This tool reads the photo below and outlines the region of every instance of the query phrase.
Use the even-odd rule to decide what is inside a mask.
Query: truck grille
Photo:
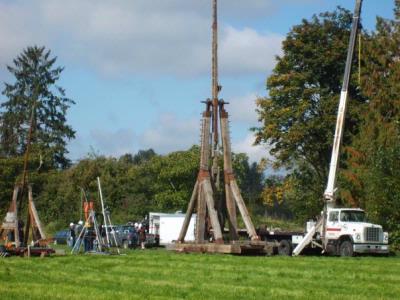
[[[383,237],[383,233],[381,228],[368,227],[365,231],[365,241],[368,242],[380,242]]]

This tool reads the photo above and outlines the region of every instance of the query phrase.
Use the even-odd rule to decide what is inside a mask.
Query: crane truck
[[[340,97],[330,165],[327,185],[324,195],[324,208],[317,220],[313,221],[307,222],[305,233],[301,232],[293,232],[271,231],[265,230],[259,234],[263,240],[274,244],[278,254],[296,256],[311,249],[319,249],[324,253],[332,255],[348,256],[352,256],[357,253],[380,254],[385,254],[389,253],[389,248],[388,244],[389,236],[387,232],[384,232],[381,225],[373,224],[367,221],[365,212],[359,208],[341,208],[336,206],[336,194],[337,190],[336,185],[340,147],[342,140],[347,102],[348,98],[348,89],[354,50],[358,31],[362,4],[362,0],[356,0],[355,12],[354,12],[346,63],[342,88]]]
[[[389,252],[388,241],[389,237],[387,232],[384,232],[381,225],[374,224],[367,222],[365,212],[359,208],[340,208],[336,206],[336,194],[337,190],[336,185],[340,147],[342,140],[348,96],[348,89],[354,50],[359,26],[362,3],[362,0],[356,0],[356,4],[352,26],[342,88],[340,98],[335,132],[327,185],[324,195],[325,201],[324,209],[317,222],[309,222],[307,231],[303,238],[295,237],[294,241],[298,241],[292,255],[297,256],[307,247],[317,247],[322,248],[322,251],[329,254],[345,256],[352,256],[356,253],[363,253],[386,254]]]

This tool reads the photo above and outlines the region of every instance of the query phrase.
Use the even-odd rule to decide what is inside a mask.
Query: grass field
[[[46,258],[15,258],[0,259],[0,299],[178,299],[322,299],[399,299],[400,291],[400,257],[363,257],[346,259],[335,257],[247,257],[223,255],[181,254],[149,249],[144,251],[134,250],[122,256],[69,256]]]

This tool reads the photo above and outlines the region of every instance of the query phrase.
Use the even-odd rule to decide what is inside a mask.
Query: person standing
[[[145,245],[146,237],[145,227],[141,224],[139,224],[139,239],[141,247],[141,249],[145,249]]]
[[[73,247],[75,245],[76,239],[75,224],[71,222],[70,225],[70,236],[71,242],[70,246]]]

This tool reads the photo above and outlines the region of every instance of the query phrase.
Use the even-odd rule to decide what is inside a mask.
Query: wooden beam
[[[12,202],[11,206],[13,209],[15,215],[15,219],[14,234],[15,244],[16,248],[20,247],[21,241],[20,236],[19,238],[18,221],[18,210],[17,201],[20,190],[19,186],[15,186],[13,193]]]
[[[198,187],[199,185],[197,179],[192,193],[192,194],[187,210],[183,224],[178,238],[178,242],[183,242],[185,238],[190,221],[193,213],[197,198],[198,194]]]
[[[228,121],[228,113],[222,108],[220,113],[221,119],[221,132],[222,142],[224,154],[224,172],[225,190],[226,204],[228,215],[229,228],[230,232],[230,236],[232,240],[238,240],[237,229],[237,215],[235,202],[231,191],[230,184],[231,179],[234,178],[232,164],[231,142],[230,139]]]
[[[30,185],[28,188],[28,194],[30,213],[32,214],[31,218],[32,220],[32,224],[34,224],[38,229],[41,236],[41,239],[46,239],[46,236],[39,218],[36,208],[34,204],[32,193],[32,189]]]
[[[195,238],[196,242],[201,243],[205,242],[204,241],[205,231],[206,207],[205,199],[203,189],[203,185],[201,181],[198,188],[197,203],[197,216],[196,229]]]
[[[240,192],[240,191],[237,185],[236,180],[232,180],[231,183],[231,188],[235,199],[243,220],[245,224],[247,231],[251,239],[257,239],[260,237],[258,237],[254,226],[252,222],[249,214]]]
[[[204,180],[202,184],[205,197],[207,204],[208,212],[210,217],[212,228],[213,228],[214,238],[217,243],[219,243],[223,242],[223,239],[222,232],[219,220],[217,211],[215,209],[215,205],[213,197],[213,192],[210,180],[209,178],[208,178]]]
[[[232,254],[241,254],[241,248],[239,244],[229,244],[207,243],[182,243],[180,244],[173,244],[167,245],[167,250],[170,250],[182,253],[190,252],[205,253],[209,253]]]
[[[201,151],[200,156],[200,170],[209,171],[210,148],[210,132],[211,114],[209,111],[205,111],[204,113],[203,111],[203,116],[201,134]]]
[[[228,219],[230,235],[231,240],[238,240],[237,225],[237,217],[236,206],[233,197],[231,189],[230,184],[225,184],[226,204],[228,215]]]

